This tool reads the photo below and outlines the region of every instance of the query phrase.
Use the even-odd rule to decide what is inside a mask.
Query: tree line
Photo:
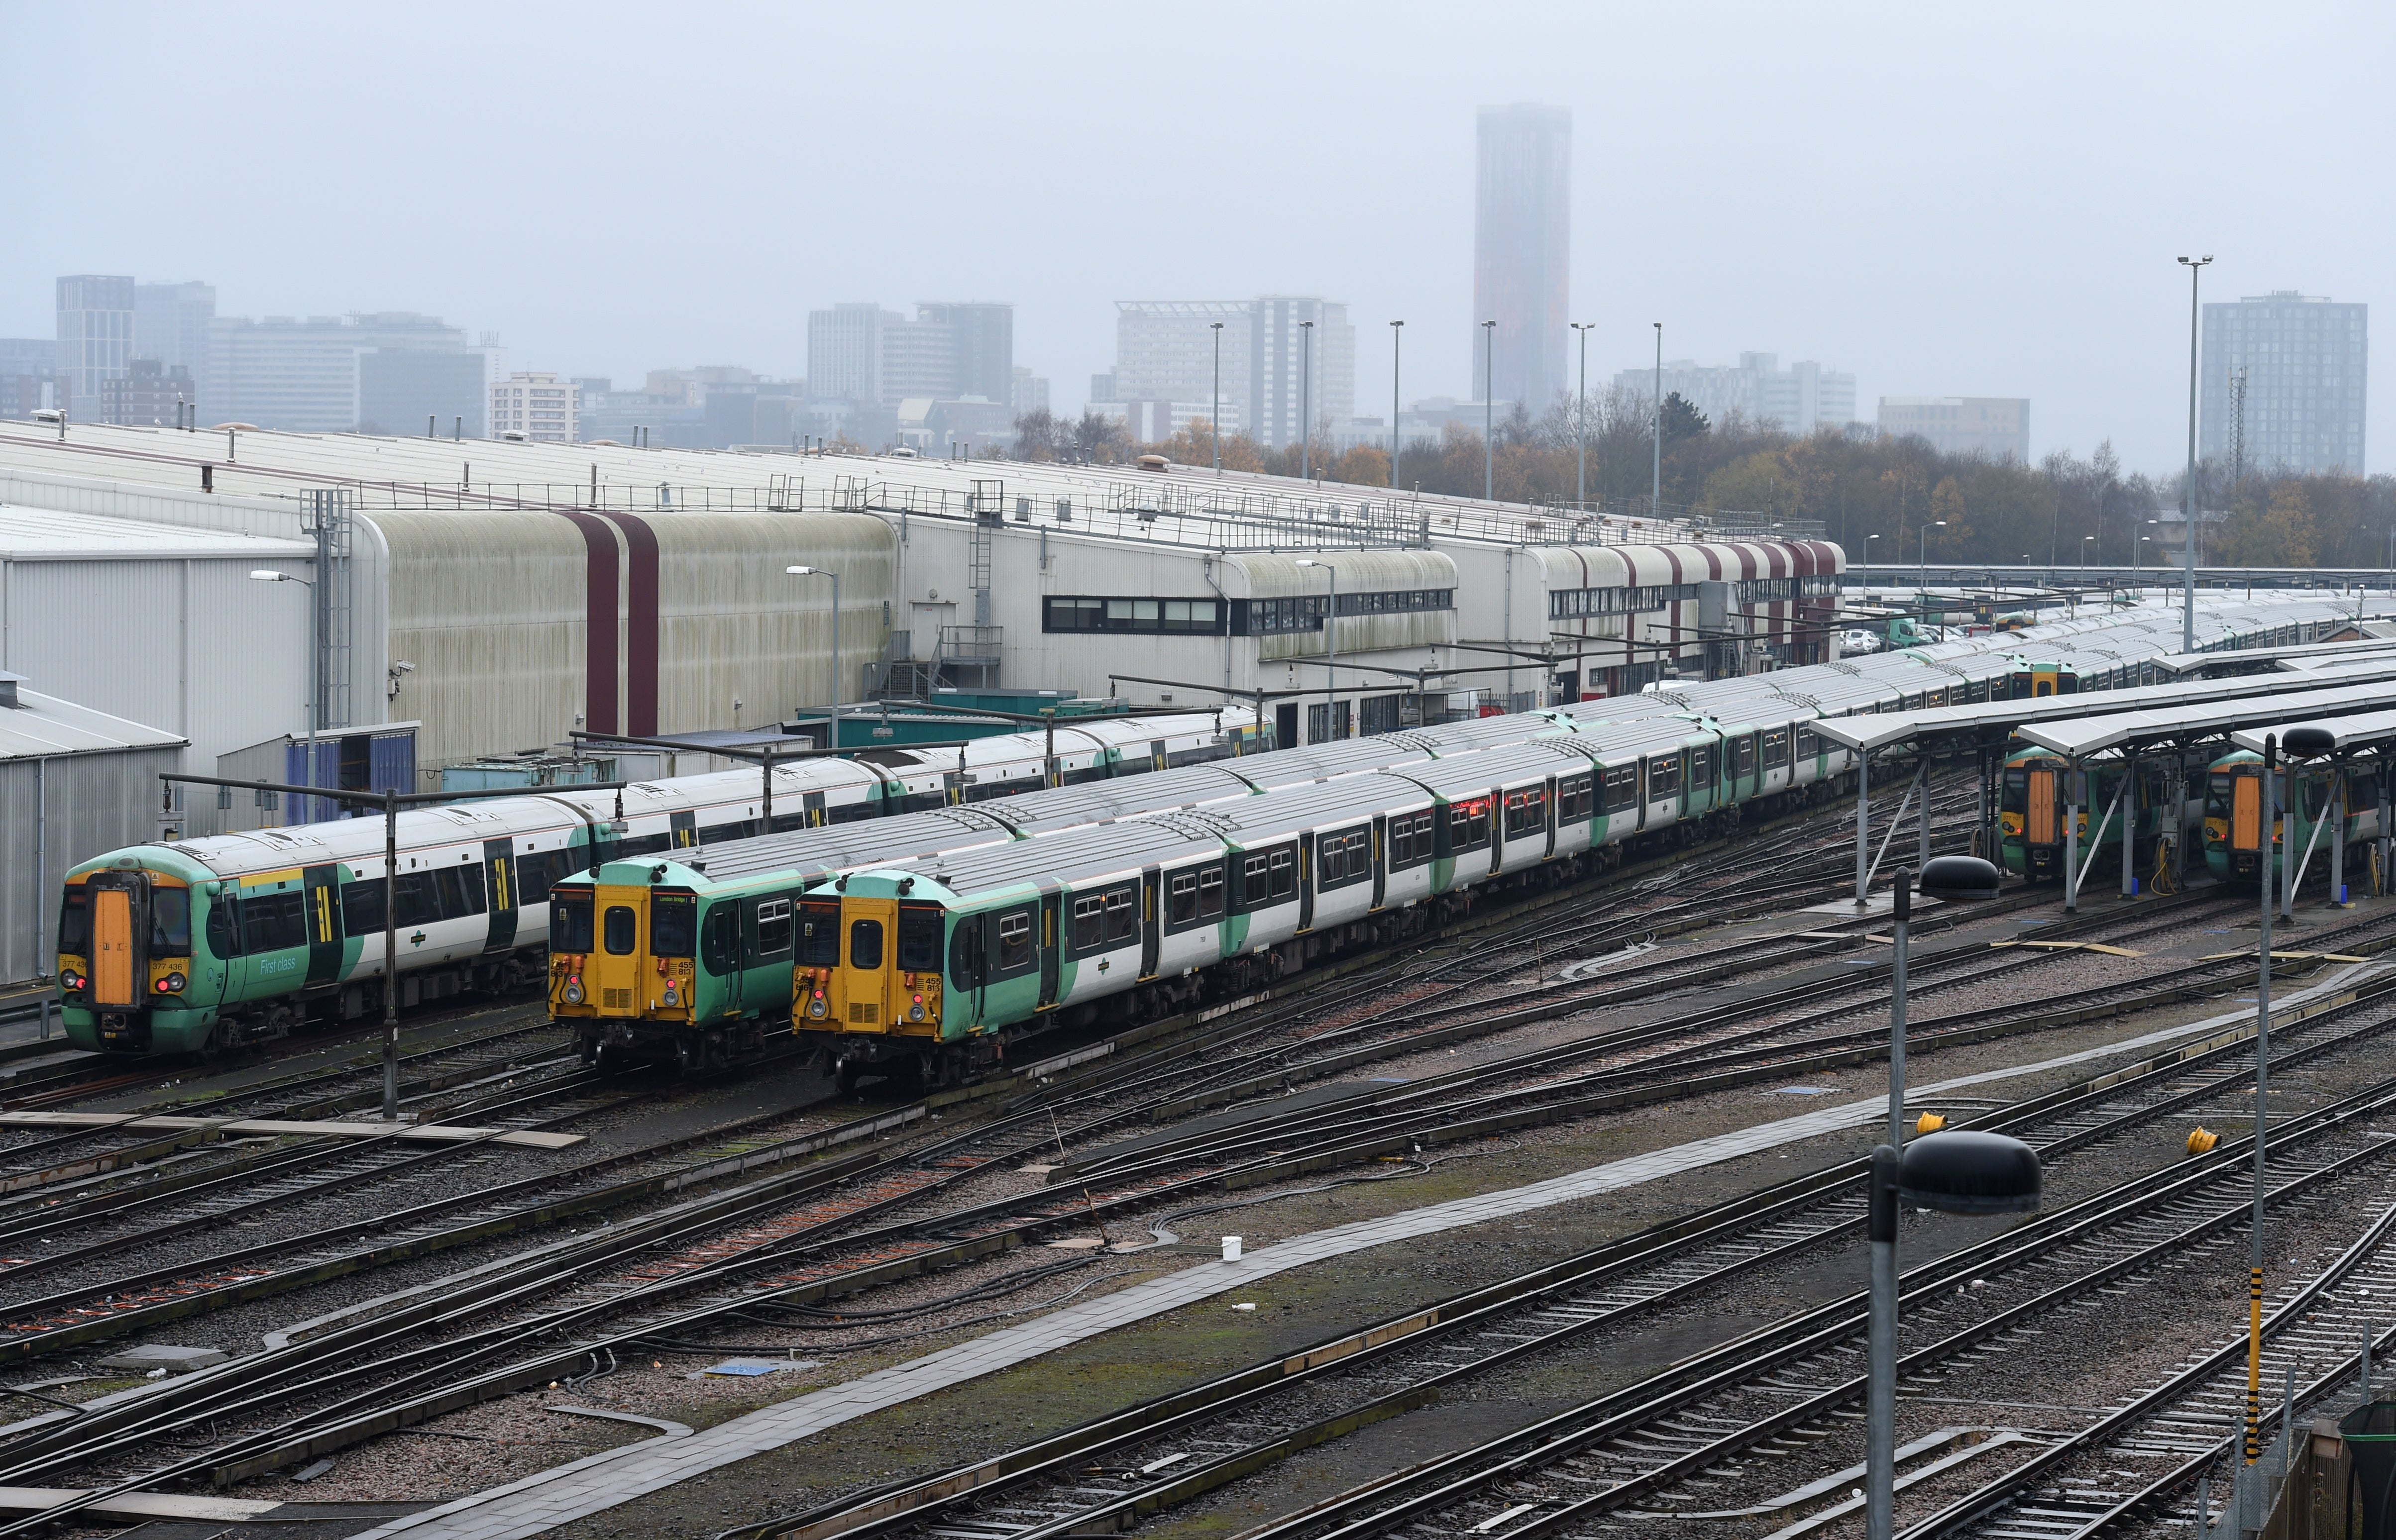
[[[1855,564],[1913,564],[1925,550],[1931,563],[2170,564],[2175,559],[2183,474],[2125,473],[2109,442],[2083,458],[2057,450],[2033,464],[1937,450],[1926,440],[1824,428],[1803,437],[1731,412],[1716,423],[1674,393],[1664,402],[1661,511],[1744,511],[1819,523]],[[2396,512],[2396,478],[2250,470],[2234,479],[2226,464],[2201,463],[2201,559],[2206,565],[2363,566],[2388,565]],[[1520,407],[1496,428],[1488,453],[1481,433],[1459,424],[1403,445],[1394,479],[1386,444],[1326,451],[1327,421],[1307,467],[1322,481],[1478,498],[1486,465],[1501,501],[1569,506],[1581,484],[1581,426],[1569,398],[1535,419]],[[1647,512],[1657,475],[1651,400],[1617,386],[1590,397],[1586,428],[1586,500],[1625,512]],[[1093,412],[1071,418],[1042,410],[1018,416],[1011,458],[1121,465],[1150,453],[1187,465],[1211,465],[1218,448],[1210,424],[1201,418],[1161,443],[1134,443],[1124,422]],[[1225,468],[1296,478],[1301,471],[1300,446],[1265,447],[1241,432],[1219,441]]]

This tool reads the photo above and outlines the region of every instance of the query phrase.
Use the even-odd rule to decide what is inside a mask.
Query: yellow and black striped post
[[[2245,1463],[2251,1467],[2258,1461],[2260,1454],[2259,1423],[2259,1388],[2263,1286],[2263,1273],[2260,1267],[2250,1268],[2250,1308],[2244,1453]]]

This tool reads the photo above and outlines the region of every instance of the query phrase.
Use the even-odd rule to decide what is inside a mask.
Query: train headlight
[[[670,1007],[677,1005],[679,1002],[676,987],[672,983],[668,983],[663,992],[663,1003]]]
[[[925,998],[919,994],[913,997],[909,1019],[920,1022],[925,1018]]]
[[[187,981],[185,976],[179,971],[168,973],[161,982],[161,988],[166,992],[180,992],[185,988]]]
[[[81,976],[70,972],[62,975],[60,980],[62,987],[69,990],[80,990],[85,987],[87,980]]]
[[[563,997],[567,1004],[579,1004],[583,999],[583,991],[579,980],[569,979],[563,991]]]
[[[821,993],[818,992],[810,1001],[807,1008],[809,1016],[815,1019],[821,1019],[827,1015],[828,1009],[827,1002]]]

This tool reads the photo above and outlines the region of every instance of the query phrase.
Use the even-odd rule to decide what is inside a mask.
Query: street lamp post
[[[1990,1132],[1962,1130],[1937,1133],[1911,1142],[1902,1153],[1887,1143],[1874,1148],[1870,1160],[1869,1218],[1871,1257],[1868,1385],[1867,1540],[1891,1540],[1893,1530],[1897,1296],[1897,1216],[1901,1205],[1950,1213],[1984,1215],[2025,1212],[2038,1206],[2042,1178],[2037,1154],[2023,1142]]]
[[[829,714],[826,749],[839,749],[838,711],[842,701],[844,681],[840,670],[840,576],[837,572],[808,565],[790,565],[785,574],[797,577],[828,576],[832,581],[832,702]]]
[[[1481,323],[1484,333],[1484,501],[1494,501],[1494,332],[1497,322],[1493,319]]]
[[[1219,437],[1220,439],[1220,347],[1224,324],[1218,321],[1211,324],[1214,339],[1213,390],[1210,426],[1214,473],[1219,477],[1221,470]]]
[[[1577,419],[1577,507],[1585,509],[1586,501],[1586,346],[1591,326],[1583,324],[1568,324],[1578,335],[1579,355],[1579,375]]]
[[[2081,553],[2081,566],[2084,574],[2087,566],[2090,543],[2096,542],[2096,537],[2093,534],[2083,536]]]
[[[2193,614],[2198,511],[2197,483],[2197,440],[2199,288],[2201,270],[2215,259],[2209,254],[2196,259],[2182,256],[2176,260],[2189,269],[2191,281],[2190,347],[2187,474],[2184,494],[2187,522],[2182,556],[2184,570],[2184,604],[2183,652],[2194,652]]]
[[[1311,320],[1300,323],[1302,352],[1301,398],[1301,474],[1303,480],[1311,481],[1311,335],[1316,322]]]
[[[318,763],[319,705],[323,695],[321,645],[314,580],[271,569],[254,569],[248,575],[251,579],[271,582],[296,582],[310,590],[310,686],[307,714],[308,739],[306,784],[313,788],[319,783]],[[314,822],[315,799],[309,798],[301,822]]]
[[[1337,572],[1335,564],[1316,559],[1299,558],[1296,564],[1301,567],[1320,567],[1327,572],[1329,582],[1329,598],[1324,631],[1326,644],[1326,737],[1345,737],[1338,730],[1336,718],[1337,697],[1336,669]]]
[[[1401,341],[1404,320],[1392,320],[1389,324],[1392,329],[1392,412],[1391,421],[1390,484],[1393,498],[1399,485],[1400,426],[1399,421]]]

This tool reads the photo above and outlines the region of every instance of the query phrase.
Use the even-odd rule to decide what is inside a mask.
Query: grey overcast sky
[[[1882,394],[2028,395],[2034,455],[2110,440],[2132,468],[2168,470],[2185,438],[2188,280],[2174,257],[2211,251],[2211,298],[2283,289],[2377,303],[2391,241],[2391,7],[2376,5],[1306,4],[718,5],[63,5],[0,0],[8,168],[0,208],[0,335],[52,336],[53,277],[85,271],[213,282],[230,315],[420,310],[501,338],[511,365],[635,379],[649,367],[715,362],[803,374],[806,311],[839,300],[1012,299],[1018,354],[1072,406],[1113,356],[1113,299],[1315,293],[1349,302],[1359,334],[1359,410],[1388,400],[1387,319],[1406,319],[1405,395],[1470,394],[1474,108],[1514,100],[1566,105],[1574,115],[1573,315],[1594,324],[1591,379],[1644,361],[1660,318],[1670,355],[1724,364],[1753,349],[1854,372],[1865,418]],[[2369,408],[2372,468],[2396,455],[2396,393],[2382,384]]]

